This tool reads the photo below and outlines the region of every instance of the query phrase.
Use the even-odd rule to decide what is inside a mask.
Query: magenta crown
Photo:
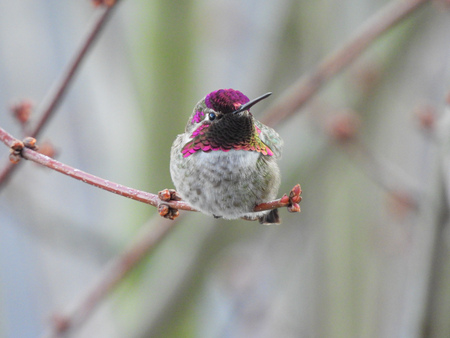
[[[239,91],[232,89],[219,89],[208,94],[205,99],[205,103],[208,108],[212,109],[217,112],[221,112],[225,114],[233,112],[237,110],[242,105],[249,102],[249,98]]]

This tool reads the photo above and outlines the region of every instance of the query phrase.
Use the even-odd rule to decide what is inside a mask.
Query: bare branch
[[[282,198],[272,201],[259,204],[254,209],[255,212],[259,211],[276,209],[283,207],[287,207],[289,212],[300,212],[300,208],[299,204],[302,199],[301,195],[302,191],[300,184],[293,187],[289,195],[289,196],[285,194]]]
[[[361,27],[356,30],[356,34],[352,37],[343,45],[327,57],[310,73],[303,76],[280,96],[273,106],[267,109],[261,122],[270,126],[274,126],[294,113],[314,96],[322,86],[355,60],[372,42],[403,19],[429,1],[430,0],[400,0],[391,2],[376,13]]]
[[[41,116],[37,122],[35,127],[31,129],[29,136],[33,137],[37,137],[53,114],[63,98],[66,92],[81,64],[96,39],[110,16],[115,5],[100,7],[93,21],[75,54],[71,61],[67,65],[61,76],[50,90],[41,106],[38,116]],[[7,161],[4,167],[0,172],[0,190],[17,167]],[[114,3],[117,4],[118,0]]]
[[[155,249],[177,224],[176,221],[168,222],[159,218],[159,222],[154,219],[150,220],[142,226],[139,232],[124,250],[118,255],[111,260],[99,275],[97,280],[93,284],[73,307],[72,309],[62,313],[55,314],[50,328],[45,337],[60,337],[70,330],[80,327],[101,302],[128,273],[148,254]]]
[[[388,161],[380,157],[364,144],[363,140],[359,136],[359,130],[361,126],[361,122],[357,114],[350,109],[344,109],[330,119],[324,127],[324,131],[329,138],[330,142],[334,143],[350,157],[356,160],[357,164],[366,175],[375,183],[388,193],[396,200],[397,205],[409,210],[413,209],[418,210],[419,203],[418,196],[423,196],[423,189],[416,185],[406,172]]]
[[[35,147],[35,139],[28,137],[23,142],[11,136],[10,134],[0,127],[0,140],[11,149],[11,154],[14,155],[14,162],[16,163],[20,157],[27,159],[73,178],[102,189],[125,197],[157,207],[160,215],[165,216],[161,211],[161,207],[168,207],[168,209],[176,210],[197,211],[184,201],[167,198],[162,200],[158,195],[128,187],[99,177],[88,173],[70,166],[31,149]],[[300,211],[298,207],[294,205],[301,201],[301,187],[295,186],[290,195],[274,201],[263,203],[255,207],[255,211],[269,210],[281,207],[288,207],[290,212],[296,212]],[[174,217],[167,217],[172,219],[176,218],[178,214]]]
[[[16,146],[14,150],[24,158],[40,164],[54,170],[83,182],[128,198],[152,205],[157,207],[161,201],[158,196],[158,195],[135,189],[116,183],[104,179],[72,167],[26,147],[19,150],[20,146]],[[0,127],[0,140],[10,148],[17,144],[22,142],[13,137],[3,129]],[[178,209],[194,211],[194,209],[184,202],[180,201],[165,202],[171,207]]]
[[[263,122],[269,125],[274,125],[290,116],[314,95],[323,85],[360,55],[377,37],[429,0],[405,0],[392,2],[371,18],[358,32],[352,39],[328,57],[311,73],[303,77],[282,96],[274,106],[267,110]],[[177,223],[171,222],[166,225],[153,228],[143,228],[142,232],[136,236],[137,240],[133,243],[120,255],[112,260],[99,279],[87,292],[73,310],[58,316],[51,329],[49,336],[60,336],[72,328],[81,325],[104,298],[147,253],[155,248]],[[161,200],[157,195],[137,190],[105,180],[66,165],[27,148],[19,141],[0,128],[0,138],[14,153],[84,182],[121,195],[155,206],[161,205]],[[58,105],[89,47],[106,19],[110,11],[110,7],[105,7],[103,13],[98,19],[98,28],[93,27],[91,33],[77,55],[67,69],[42,110],[42,118],[32,131],[31,136],[37,136]],[[267,210],[290,205],[293,212],[301,200],[300,193],[300,186],[296,186],[290,196],[284,196],[278,200],[264,203],[256,207],[254,211]],[[193,210],[189,205],[181,201],[171,200],[163,203],[174,209]],[[9,165],[0,175],[0,186],[12,172],[14,165]]]
[[[40,114],[41,116],[35,127],[31,131],[29,136],[36,138],[38,136],[49,119],[53,114],[63,98],[69,86],[72,82],[76,73],[80,68],[80,66],[101,31],[115,6],[107,6],[100,9],[88,30],[73,58],[69,63],[59,79],[55,82],[54,89],[50,91],[48,98],[42,105]]]

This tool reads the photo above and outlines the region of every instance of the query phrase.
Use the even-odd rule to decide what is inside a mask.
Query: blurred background
[[[75,337],[450,337],[450,258],[447,220],[449,181],[449,122],[445,99],[450,85],[450,12],[437,1],[425,6],[382,37],[349,68],[333,80],[301,111],[275,128],[286,142],[280,166],[282,173],[280,196],[299,182],[303,190],[302,213],[293,215],[281,209],[282,225],[264,226],[253,222],[216,220],[198,213],[188,213],[164,241],[124,279],[81,328],[71,333]],[[169,172],[169,151],[175,136],[182,132],[195,104],[207,93],[220,88],[235,88],[252,98],[272,90],[273,95],[252,110],[257,119],[301,75],[311,71],[319,61],[352,36],[367,19],[389,1],[374,0],[316,1],[271,0],[234,0],[140,1],[122,0],[83,65],[61,106],[37,141],[53,143],[58,160],[111,181],[154,193],[173,186]],[[51,324],[52,316],[70,308],[84,295],[109,261],[121,252],[143,226],[163,227],[155,208],[106,192],[31,163],[24,163],[0,193],[0,337],[39,337]],[[14,103],[27,98],[39,106],[81,42],[96,11],[89,1],[25,0],[0,0],[0,126],[21,139],[21,128],[8,109]],[[7,162],[8,149],[3,146],[1,166]],[[32,114],[31,124],[39,117]]]

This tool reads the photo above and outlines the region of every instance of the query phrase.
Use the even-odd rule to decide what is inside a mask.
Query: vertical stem
[[[409,273],[405,290],[405,298],[403,316],[400,326],[401,330],[400,337],[429,337],[432,329],[434,301],[437,289],[435,291],[436,280],[440,266],[440,259],[439,255],[443,239],[441,233],[448,220],[449,213],[442,169],[441,156],[437,156],[432,173],[431,179],[435,181],[431,184],[431,191],[427,194],[428,198],[424,201],[420,215],[422,215],[418,222],[410,257],[409,268]]]
[[[270,126],[274,126],[294,113],[314,96],[321,87],[337,74],[350,64],[380,36],[417,9],[430,0],[393,0],[376,13],[360,27],[356,31],[355,35],[326,58],[311,72],[305,75],[284,92],[284,93],[265,113],[262,122]]]
[[[148,254],[157,247],[168,234],[177,226],[178,222],[164,220],[157,215],[143,225],[139,232],[128,246],[123,252],[112,259],[98,276],[97,280],[86,291],[85,295],[81,297],[72,309],[63,313],[56,315],[56,319],[48,331],[44,336],[50,338],[62,337],[68,332],[81,327],[101,302],[128,273]]]
[[[425,299],[423,307],[422,321],[418,322],[421,325],[419,333],[421,337],[426,337],[435,336],[434,331],[434,325],[436,318],[434,317],[438,294],[439,294],[438,284],[439,273],[443,266],[442,255],[445,239],[443,235],[443,231],[448,224],[449,219],[448,198],[445,189],[446,186],[443,178],[442,167],[439,165],[439,176],[437,180],[437,184],[438,193],[436,197],[440,199],[434,209],[435,213],[434,218],[433,240],[430,246],[430,256],[428,273],[425,275],[427,279],[426,281],[427,285],[424,291]]]

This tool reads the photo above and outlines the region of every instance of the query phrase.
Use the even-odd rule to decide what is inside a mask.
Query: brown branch
[[[259,204],[254,209],[255,212],[259,211],[276,209],[283,207],[287,207],[289,212],[300,212],[300,208],[299,204],[302,199],[301,194],[302,192],[300,184],[293,187],[289,195],[289,196],[285,194],[282,198],[272,201]]]
[[[135,200],[158,207],[162,201],[159,199],[158,195],[135,189],[113,182],[104,179],[72,167],[26,147],[22,147],[21,149],[14,149],[24,158],[42,165],[83,182],[116,194]],[[0,127],[0,140],[10,148],[22,142],[14,138],[10,134]],[[173,208],[185,210],[194,211],[186,202],[180,201],[163,202]]]
[[[190,211],[197,211],[187,203],[180,200],[173,200],[161,199],[158,195],[128,187],[96,176],[75,168],[58,161],[27,147],[27,142],[23,142],[15,138],[0,127],[0,140],[12,150],[12,155],[24,158],[47,167],[63,174],[91,185],[116,194],[157,207],[166,206],[172,209]],[[289,211],[294,212],[299,211],[297,206],[301,199],[301,189],[299,184],[292,189],[289,197],[286,196],[274,201],[263,203],[255,207],[255,211],[269,210],[281,207],[289,207]],[[34,138],[26,138],[30,139],[35,142]]]
[[[293,114],[316,94],[320,88],[352,62],[376,39],[414,11],[430,0],[399,0],[391,2],[366,21],[364,25],[356,30],[357,33],[344,44],[327,57],[310,73],[305,75],[284,92],[284,94],[269,108],[265,112],[262,122],[270,126],[274,126]]]
[[[89,317],[91,313],[95,310],[100,303],[129,272],[148,254],[154,250],[157,246],[176,226],[176,221],[172,221],[168,222],[158,217],[159,221],[149,221],[141,227],[139,232],[124,250],[110,261],[100,274],[97,279],[80,300],[72,309],[62,313],[55,314],[50,328],[45,337],[61,337],[70,330],[80,327]]]
[[[48,100],[43,103],[41,117],[30,133],[30,136],[35,138],[38,137],[43,128],[49,119],[53,114],[63,98],[76,73],[80,68],[82,62],[95,41],[98,37],[107,20],[110,16],[115,6],[107,6],[100,9],[88,30],[73,58],[69,63],[59,79],[56,82],[54,86],[55,89],[50,91]]]
[[[410,13],[424,4],[428,0],[411,0],[392,2],[370,20],[366,24],[353,39],[323,61],[311,74],[304,77],[290,88],[280,100],[266,112],[263,122],[269,125],[274,125],[287,118],[312,97],[327,81],[355,59],[376,38]],[[72,327],[81,325],[98,304],[141,259],[160,242],[170,230],[174,228],[176,223],[172,222],[156,229],[145,229],[145,233],[137,236],[140,240],[131,245],[122,254],[112,261],[96,283],[81,300],[74,310],[58,317],[50,332],[50,336],[59,336]],[[160,203],[157,195],[146,193],[107,181],[70,167],[24,147],[19,154],[23,157],[37,162],[70,176],[102,188],[155,206]],[[280,200],[268,202],[256,207],[254,211],[272,209],[294,200],[284,195]],[[17,140],[0,128],[0,137],[4,143],[11,147]],[[62,97],[65,90],[65,88],[56,96],[55,105],[48,105],[49,109],[48,118]],[[168,201],[169,206],[180,209],[188,210],[179,205],[180,201]],[[0,185],[6,179],[4,174],[0,174]],[[45,122],[44,120],[38,131],[32,134],[37,135]],[[298,194],[298,202],[302,199]]]
[[[140,234],[136,235],[135,240],[118,256],[111,261],[93,285],[70,312],[62,314],[54,314],[53,323],[45,337],[60,337],[73,328],[80,327],[98,305],[121,280],[151,251],[155,248],[176,225],[175,220],[169,223],[150,228],[144,226]],[[0,127],[0,140],[11,149],[11,153],[40,164],[49,168],[86,183],[123,196],[158,207],[167,204],[170,208],[195,211],[187,202],[176,200],[163,201],[157,195],[127,187],[98,177],[69,166],[26,147],[36,147],[34,138],[27,137],[22,143]],[[286,206],[290,212],[300,212],[301,192],[301,185],[296,185],[291,191],[289,196],[285,195],[280,199],[260,204],[253,211],[269,210]]]
[[[55,83],[50,90],[40,109],[38,116],[41,116],[37,122],[35,127],[30,131],[29,136],[33,137],[37,137],[56,110],[63,98],[76,73],[79,69],[82,62],[85,58],[88,52],[101,31],[115,6],[104,6],[106,7],[99,8],[93,21],[75,54],[64,70],[61,76]],[[7,162],[0,172],[0,190],[12,174],[16,170],[17,166]]]
[[[366,176],[388,193],[401,205],[411,209],[417,210],[419,205],[418,196],[422,198],[423,192],[419,187],[414,184],[412,179],[408,178],[408,174],[388,161],[380,157],[369,149],[360,137],[359,132],[361,125],[358,115],[350,109],[345,109],[334,116],[324,126],[321,122],[320,126],[328,137],[330,142],[334,143],[350,157],[356,160],[358,165]]]

